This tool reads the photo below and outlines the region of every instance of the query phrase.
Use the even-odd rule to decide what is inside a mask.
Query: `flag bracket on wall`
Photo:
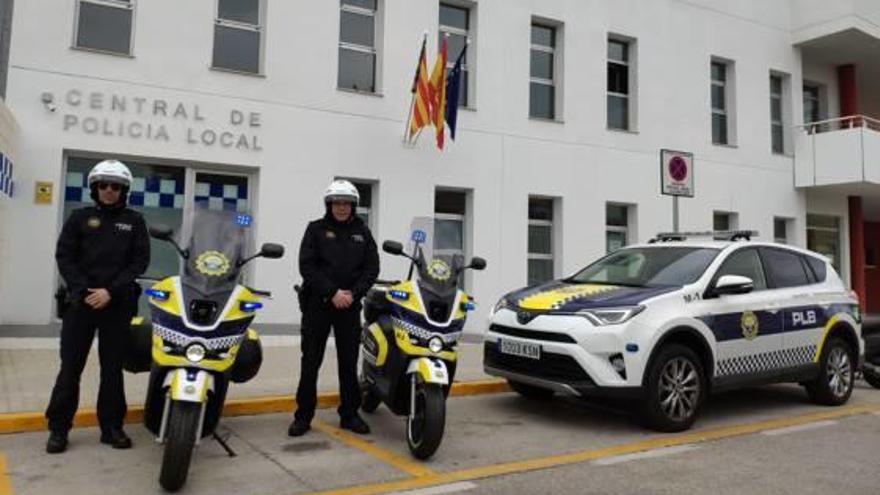
[[[404,144],[414,147],[425,127],[434,127],[435,141],[438,149],[443,150],[445,143],[446,131],[447,127],[451,138],[454,142],[456,135],[457,117],[461,87],[462,67],[469,40],[458,55],[452,68],[447,70],[447,40],[448,34],[441,39],[439,53],[429,76],[427,68],[426,42],[428,34],[426,30],[423,37],[411,90],[411,100],[403,140]]]

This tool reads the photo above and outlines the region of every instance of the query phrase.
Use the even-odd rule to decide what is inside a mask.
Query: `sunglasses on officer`
[[[98,182],[97,185],[98,189],[103,190],[108,189],[108,188],[115,192],[120,191],[122,187],[120,183],[106,182]]]

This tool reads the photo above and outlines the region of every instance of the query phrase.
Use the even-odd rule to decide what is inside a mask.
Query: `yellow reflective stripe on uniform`
[[[145,317],[139,316],[135,317],[133,317],[130,323],[131,325],[135,326],[143,324],[144,318]]]
[[[841,314],[836,314],[828,321],[824,329],[820,340],[816,348],[815,354],[813,360],[814,363],[818,363],[823,349],[824,344],[831,329],[839,322]]]

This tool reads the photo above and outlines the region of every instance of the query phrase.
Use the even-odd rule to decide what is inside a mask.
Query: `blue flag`
[[[453,141],[455,140],[456,130],[457,116],[459,104],[459,95],[461,88],[462,65],[467,45],[464,46],[453,67],[447,76],[446,89],[446,100],[445,119],[450,131],[450,136]]]

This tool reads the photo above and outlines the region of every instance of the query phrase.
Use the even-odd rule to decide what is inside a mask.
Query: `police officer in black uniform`
[[[136,308],[137,289],[135,278],[144,272],[149,264],[150,254],[149,236],[144,219],[140,214],[125,207],[132,178],[130,170],[118,160],[107,160],[96,165],[87,178],[95,206],[75,210],[64,224],[56,249],[56,260],[61,274],[67,285],[70,304],[63,317],[60,348],[61,365],[46,413],[50,434],[46,449],[50,453],[62,453],[68,445],[68,433],[78,406],[80,379],[97,329],[99,340],[98,346],[101,369],[97,414],[101,429],[101,442],[122,449],[131,447],[131,441],[122,429],[127,407],[124,394],[123,361],[131,318]]]
[[[359,200],[359,193],[354,185],[344,180],[337,180],[330,184],[324,195],[326,214],[322,219],[311,222],[307,228],[300,247],[299,266],[304,282],[300,297],[302,316],[301,335],[302,359],[300,379],[296,395],[298,407],[294,420],[287,431],[290,436],[301,436],[309,430],[316,406],[318,373],[323,357],[327,340],[332,325],[336,344],[341,401],[338,411],[341,427],[362,434],[369,434],[370,428],[358,414],[361,399],[357,375],[357,363],[361,326],[360,314],[361,300],[374,283],[379,273],[379,259],[376,244],[368,228],[355,213]]]

